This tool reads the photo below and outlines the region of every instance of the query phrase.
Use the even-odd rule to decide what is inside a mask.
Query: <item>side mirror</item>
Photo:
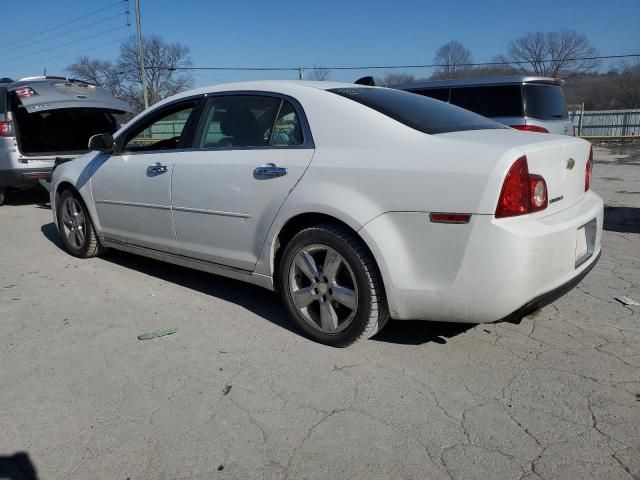
[[[89,150],[94,151],[98,151],[104,153],[112,153],[114,148],[114,139],[112,134],[97,134],[90,137],[88,145]]]

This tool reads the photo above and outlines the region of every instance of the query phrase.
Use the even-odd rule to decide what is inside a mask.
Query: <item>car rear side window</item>
[[[487,117],[523,117],[523,106],[521,89],[520,85],[505,85],[503,86],[492,86],[460,87],[452,88],[451,92],[450,103]]]
[[[529,84],[525,84],[523,88],[524,96],[524,101],[526,116],[541,120],[564,120],[568,119],[568,113],[564,94],[561,87],[556,85]]]
[[[328,91],[362,104],[412,128],[428,134],[435,134],[469,130],[496,129],[506,128],[496,122],[455,106],[423,96],[399,90],[381,88],[361,87],[330,89]]]

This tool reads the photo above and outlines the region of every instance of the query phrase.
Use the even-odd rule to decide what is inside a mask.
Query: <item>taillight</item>
[[[22,86],[24,87],[19,87],[14,90],[18,97],[25,98],[34,96],[38,95],[37,94],[32,88],[27,86]]]
[[[521,215],[545,209],[548,204],[547,186],[545,180],[540,175],[530,175],[528,169],[528,165],[526,156],[522,156],[513,164],[506,175],[496,209],[495,214],[496,218],[501,218]]]
[[[526,131],[544,133],[549,133],[549,131],[545,128],[534,125],[511,125],[511,128],[517,129],[522,131]]]
[[[546,183],[543,177],[536,175],[530,175],[530,189],[531,211],[533,212],[545,209],[548,204],[547,190]]]
[[[0,137],[12,137],[13,135],[13,126],[11,121],[0,121]]]
[[[593,157],[593,147],[591,147],[588,160],[586,164],[585,177],[585,192],[589,190],[590,186],[590,182],[592,173]]]

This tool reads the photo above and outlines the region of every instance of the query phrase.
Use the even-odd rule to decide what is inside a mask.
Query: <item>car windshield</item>
[[[541,120],[561,120],[568,119],[568,113],[564,95],[561,87],[554,85],[530,84],[524,84],[523,91],[526,116]]]
[[[399,90],[381,88],[353,87],[330,89],[328,91],[362,104],[412,128],[428,134],[438,134],[458,131],[507,128],[498,123],[464,109],[427,97]]]

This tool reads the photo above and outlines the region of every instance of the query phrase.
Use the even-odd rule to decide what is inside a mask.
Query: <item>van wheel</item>
[[[385,294],[380,274],[374,259],[357,236],[346,228],[331,224],[326,224],[306,228],[295,235],[285,248],[279,272],[280,291],[290,316],[301,329],[313,340],[332,346],[345,347],[359,340],[370,338],[383,328],[389,317]]]
[[[58,203],[57,210],[57,219],[63,242],[68,252],[72,255],[81,258],[89,258],[101,255],[104,251],[95,232],[91,219],[84,203],[79,196],[70,190],[65,190],[62,194]]]
[[[1,187],[0,190],[0,206],[2,206],[5,204],[6,194],[6,189],[3,187]]]

